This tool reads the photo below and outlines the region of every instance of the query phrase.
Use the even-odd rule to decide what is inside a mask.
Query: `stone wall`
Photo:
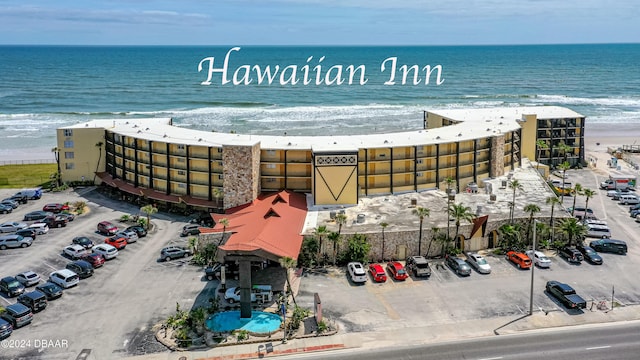
[[[489,176],[493,178],[499,177],[505,174],[504,167],[504,152],[505,138],[502,134],[491,137],[490,163]]]
[[[223,180],[224,208],[226,209],[252,202],[260,194],[260,143],[255,143],[257,144],[244,146],[228,145],[223,146]]]

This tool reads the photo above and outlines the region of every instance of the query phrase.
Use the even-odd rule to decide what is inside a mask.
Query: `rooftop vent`
[[[291,146],[292,146],[292,143],[290,142],[286,145]]]
[[[461,137],[462,135],[462,133],[460,133],[456,136]]]
[[[167,138],[168,137],[165,133],[163,136],[163,138]]]
[[[385,140],[384,143],[387,144],[388,144],[388,140]]]
[[[138,130],[137,133],[142,133],[142,130]]]
[[[147,131],[148,131],[151,129],[149,128],[144,129]]]
[[[440,138],[442,137],[438,136],[434,139],[442,139]]]
[[[489,128],[487,128],[486,131],[491,131],[491,129]]]
[[[204,139],[200,138],[199,137],[198,142],[202,142],[203,140]]]

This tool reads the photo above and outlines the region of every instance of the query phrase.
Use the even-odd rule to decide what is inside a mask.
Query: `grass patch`
[[[58,165],[49,163],[47,164],[35,164],[13,165],[4,165],[0,166],[0,188],[18,188],[41,187],[48,187],[49,185],[51,175],[56,173]]]

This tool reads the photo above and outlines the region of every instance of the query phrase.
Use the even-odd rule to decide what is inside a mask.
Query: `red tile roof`
[[[216,224],[212,229],[200,229],[204,233],[220,232],[224,229],[219,220],[226,218],[229,224],[225,230],[233,233],[229,240],[219,248],[227,253],[251,253],[257,255],[265,252],[280,257],[290,257],[297,260],[302,243],[303,238],[301,234],[305,221],[307,210],[306,197],[302,194],[286,191],[282,191],[278,193],[260,196],[247,206],[236,207],[234,212],[226,214],[211,214]]]

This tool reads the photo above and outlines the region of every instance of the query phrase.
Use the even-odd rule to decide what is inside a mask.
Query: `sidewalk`
[[[529,331],[551,329],[569,326],[575,326],[640,320],[640,306],[631,306],[617,307],[612,311],[597,310],[588,306],[582,314],[571,315],[564,311],[554,311],[547,313],[536,310],[532,316],[515,316],[473,320],[442,325],[407,329],[399,329],[395,332],[381,332],[339,333],[332,336],[324,336],[290,340],[284,345],[280,339],[270,339],[274,352],[266,353],[265,344],[250,344],[220,347],[202,351],[159,353],[127,358],[133,360],[223,360],[252,359],[294,354],[355,348],[375,348],[404,346],[442,342],[481,337],[512,334]]]

